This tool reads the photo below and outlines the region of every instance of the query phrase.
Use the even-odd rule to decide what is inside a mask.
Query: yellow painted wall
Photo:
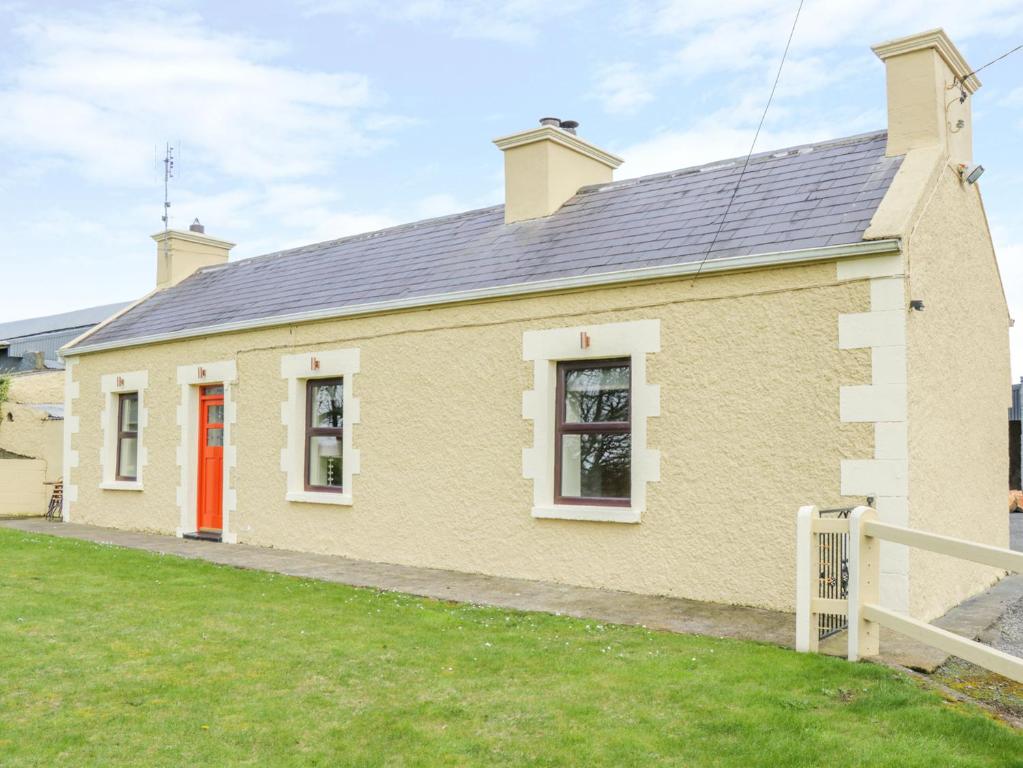
[[[838,497],[840,459],[872,455],[872,425],[839,422],[839,385],[870,382],[869,350],[838,351],[837,315],[869,309],[868,282],[837,283],[834,262],[649,284],[277,328],[81,356],[73,371],[81,393],[73,405],[82,430],[71,437],[81,465],[73,474],[79,500],[71,506],[72,521],[172,533],[178,525],[176,449],[179,443],[177,365],[237,359],[237,467],[231,479],[239,500],[230,525],[241,542],[345,555],[358,558],[789,609],[793,608],[795,510],[809,500],[825,506],[858,501]],[[661,387],[661,416],[649,421],[648,447],[661,450],[661,481],[647,485],[647,508],[639,525],[532,519],[533,482],[522,477],[522,449],[533,444],[532,423],[522,418],[522,393],[533,386],[532,364],[522,360],[523,331],[650,318],[661,319],[661,352],[648,356],[647,381]],[[354,395],[361,399],[361,422],[354,427],[354,446],[361,451],[361,472],[354,480],[354,507],[287,503],[279,456],[286,439],[280,415],[287,388],[280,376],[280,357],[288,353],[359,346],[362,370],[354,378]],[[100,375],[148,369],[145,491],[100,491]]]
[[[59,420],[49,419],[45,413],[30,406],[8,401],[0,407],[0,448],[18,454],[44,460],[46,469],[45,476],[46,482],[52,483],[60,478],[62,467],[62,446],[63,422]]]
[[[58,404],[64,402],[64,371],[48,371],[20,374],[10,377],[9,401],[22,403],[49,403]]]
[[[505,221],[511,222],[547,216],[557,210],[583,186],[612,182],[612,168],[576,151],[549,140],[541,140],[505,150]]]
[[[924,300],[924,312],[910,312],[907,321],[908,424],[910,526],[1002,547],[1008,547],[1008,520],[1005,503],[1008,472],[1007,414],[1011,381],[1008,340],[1008,315],[978,188],[960,182],[954,169],[947,166],[906,247],[909,267],[908,298]],[[910,603],[913,616],[929,620],[996,579],[998,574],[990,569],[912,549],[910,555]]]
[[[48,503],[48,498],[43,480],[45,472],[44,461],[32,459],[0,459],[0,518],[44,514]]]
[[[45,413],[29,406],[40,403],[62,404],[64,400],[64,371],[47,371],[38,373],[20,374],[12,377],[8,399],[0,408],[0,449],[43,460],[45,464],[45,482],[51,484],[62,476],[62,421],[47,418]],[[49,494],[49,486],[44,491]]]

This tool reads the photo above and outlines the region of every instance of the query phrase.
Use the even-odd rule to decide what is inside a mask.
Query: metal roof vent
[[[201,224],[198,218],[195,218],[193,222],[189,227],[189,231],[199,233],[205,233],[204,225]]]
[[[554,117],[544,117],[539,120],[539,124],[542,126],[549,126],[559,128],[571,134],[575,135],[579,124],[577,121],[571,120],[564,120]]]

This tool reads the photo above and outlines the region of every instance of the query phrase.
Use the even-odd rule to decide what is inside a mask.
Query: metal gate
[[[849,533],[818,533],[818,585],[817,594],[819,598],[847,599],[849,579]],[[823,640],[848,628],[848,619],[846,614],[836,614],[820,613],[818,617],[818,639]],[[820,510],[819,514],[821,518],[848,518],[853,507]]]

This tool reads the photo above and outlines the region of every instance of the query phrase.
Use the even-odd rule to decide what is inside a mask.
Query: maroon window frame
[[[125,402],[134,401],[136,409],[136,418],[139,419],[138,408],[138,392],[132,393],[122,393],[118,395],[117,436],[117,449],[115,478],[120,481],[137,481],[138,443],[138,431],[124,430],[124,414]],[[136,452],[136,475],[126,475],[122,473],[122,446],[124,438],[135,438]]]
[[[314,403],[313,394],[314,388],[324,386],[341,386],[343,394],[343,376],[334,378],[312,379],[307,380],[306,389],[306,406],[304,480],[305,491],[311,491],[337,493],[343,492],[343,485],[337,486],[331,486],[315,485],[310,483],[310,438],[316,436],[334,436],[343,443],[343,414],[341,427],[313,427],[313,409]],[[342,462],[344,458],[342,453]]]
[[[555,504],[629,507],[631,503],[631,483],[629,498],[611,497],[562,496],[562,470],[563,436],[577,434],[614,433],[631,435],[632,398],[631,379],[631,358],[616,358],[610,359],[563,361],[557,364],[555,439],[554,500]],[[566,422],[566,374],[573,370],[603,368],[625,367],[629,369],[629,386],[628,390],[629,412],[629,420],[614,422]],[[630,472],[632,458],[630,445]]]

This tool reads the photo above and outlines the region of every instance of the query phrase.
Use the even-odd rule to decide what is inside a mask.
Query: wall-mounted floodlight
[[[985,168],[980,164],[972,164],[970,165],[960,164],[960,171],[962,179],[969,184],[974,184],[983,175]]]

